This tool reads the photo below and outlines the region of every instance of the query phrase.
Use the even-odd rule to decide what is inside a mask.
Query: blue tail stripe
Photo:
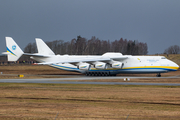
[[[15,54],[7,47],[6,46],[8,53],[9,51],[12,55],[16,56],[16,54]]]

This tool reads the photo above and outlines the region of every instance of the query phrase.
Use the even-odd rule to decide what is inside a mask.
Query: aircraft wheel
[[[112,76],[116,76],[116,74],[112,74]]]
[[[110,76],[110,75],[107,71],[106,76]]]
[[[102,76],[104,76],[104,72],[102,72]]]
[[[161,77],[161,74],[159,73],[155,76],[160,77]]]

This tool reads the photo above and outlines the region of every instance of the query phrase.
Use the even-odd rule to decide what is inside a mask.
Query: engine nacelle
[[[100,69],[106,69],[107,68],[107,64],[103,62],[96,62],[94,66],[95,68]]]
[[[91,65],[87,63],[80,63],[78,67],[80,70],[89,70]]]
[[[115,62],[111,64],[112,66],[112,68],[118,68],[122,69],[123,65],[123,63],[119,62]]]

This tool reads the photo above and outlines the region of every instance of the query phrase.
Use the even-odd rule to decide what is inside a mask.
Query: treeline
[[[180,46],[176,45],[172,45],[174,46],[170,46],[169,48],[165,49],[164,54],[179,54],[180,52]]]
[[[146,55],[148,52],[148,48],[147,44],[142,42],[138,42],[137,40],[129,40],[121,38],[118,40],[112,41],[112,42],[108,40],[101,40],[97,38],[94,35],[91,39],[87,40],[86,38],[79,36],[78,35],[76,40],[75,38],[70,41],[64,42],[66,41],[61,40],[57,40],[50,42],[46,42],[47,45],[53,50],[55,54],[59,54],[64,55],[62,54],[77,55],[101,55],[107,52],[119,52],[123,54],[130,55]],[[24,48],[24,52],[31,53],[36,53],[37,51],[36,44],[34,43],[30,43]]]

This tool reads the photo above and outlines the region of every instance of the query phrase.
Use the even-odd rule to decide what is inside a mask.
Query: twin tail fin
[[[2,53],[5,54],[7,54],[8,61],[17,61],[23,54],[24,53],[14,40],[10,37],[6,37],[5,40],[6,38],[6,46],[7,52]]]
[[[53,51],[48,47],[42,39],[36,38],[36,43],[38,51],[39,52],[34,54],[24,53],[14,40],[10,37],[5,37],[6,41],[6,44],[7,52],[3,52],[2,54],[7,54],[7,57],[8,61],[16,61],[23,55],[31,56],[42,57],[46,57],[50,55],[55,55]]]
[[[53,51],[48,47],[42,39],[38,38],[34,39],[36,40],[37,50],[38,50],[38,54],[45,55],[55,55]]]

